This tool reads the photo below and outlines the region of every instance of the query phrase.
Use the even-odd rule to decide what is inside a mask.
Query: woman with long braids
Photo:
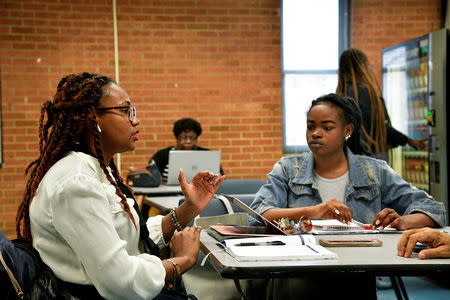
[[[251,207],[268,219],[277,220],[286,217],[297,222],[303,217],[310,218],[335,219],[345,222],[355,220],[372,225],[377,228],[391,227],[403,230],[412,228],[444,226],[446,222],[446,213],[443,203],[437,201],[423,191],[413,187],[394,172],[385,161],[362,155],[363,148],[360,142],[361,112],[354,99],[338,94],[329,94],[314,100],[307,114],[307,124],[306,137],[310,151],[301,155],[284,157],[274,165],[273,170],[267,175],[268,181],[257,193]],[[316,297],[323,294],[331,297],[339,290],[345,290],[346,297],[353,298],[375,299],[375,279],[359,273],[356,279],[345,277],[343,281],[336,277],[324,278],[302,278],[304,283],[281,280],[273,281],[273,299],[290,299],[296,295]]]
[[[17,215],[17,236],[33,243],[43,260],[74,295],[82,299],[165,299],[166,286],[172,287],[177,284],[182,273],[195,264],[199,250],[200,229],[195,227],[184,227],[188,222],[205,208],[224,178],[205,172],[198,173],[188,185],[181,170],[179,179],[186,201],[179,207],[172,210],[169,215],[150,218],[145,224],[136,205],[131,191],[124,183],[114,162],[114,154],[135,149],[139,131],[136,110],[126,92],[108,77],[91,73],[81,73],[67,75],[59,82],[53,101],[46,101],[42,107],[39,125],[39,157],[28,165],[26,190]],[[173,254],[172,258],[161,260],[158,251],[170,243]]]
[[[345,95],[354,98],[359,105],[362,113],[362,141],[366,153],[373,154],[378,158],[384,158],[387,151],[391,148],[408,144],[415,149],[422,149],[426,148],[425,140],[416,140],[408,137],[391,126],[390,119],[386,109],[384,100],[382,97],[381,91],[375,77],[372,74],[367,56],[360,50],[352,48],[343,52],[340,57],[339,62],[337,93]]]

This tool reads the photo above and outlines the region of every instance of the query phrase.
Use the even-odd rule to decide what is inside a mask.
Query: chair
[[[183,275],[183,282],[188,293],[191,293],[195,295],[200,299],[229,300],[241,300],[241,293],[236,287],[235,281],[231,279],[222,278],[217,272],[208,260],[203,267],[200,264],[205,256],[201,250],[196,265]],[[228,214],[228,210],[220,199],[214,197],[200,215],[202,217],[207,217]],[[243,195],[232,195],[234,196],[249,206],[254,198],[255,194],[245,194]],[[242,212],[244,211],[233,203],[230,203],[234,212]],[[179,206],[186,200],[183,198],[179,202]],[[215,293],[211,293],[212,289]],[[192,226],[192,223],[187,226]]]
[[[236,195],[241,194],[256,194],[261,187],[266,183],[266,181],[257,179],[226,179],[220,186],[217,191],[217,194],[223,193],[226,194],[232,194]]]
[[[219,198],[213,197],[210,202],[206,207],[200,214],[200,217],[207,217],[223,215],[228,214],[228,210],[224,204]],[[254,198],[255,194],[242,194],[238,195],[232,195],[240,200],[249,206],[251,204]],[[234,213],[244,212],[242,209],[233,203],[230,202],[232,208]],[[179,207],[185,200],[185,198],[181,198],[179,201]],[[187,225],[189,226],[193,226],[193,220]]]

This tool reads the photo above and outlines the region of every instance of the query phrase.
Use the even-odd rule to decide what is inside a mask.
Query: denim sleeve
[[[384,161],[380,162],[381,184],[381,195],[383,204],[393,209],[401,215],[405,215],[420,212],[425,214],[428,216],[441,227],[445,226],[446,222],[446,213],[444,204],[435,200],[434,198],[425,192],[413,186],[404,180],[391,168]]]
[[[282,161],[278,161],[274,166],[273,170],[267,175],[268,179],[267,183],[258,191],[251,205],[254,210],[261,214],[267,210],[273,208],[283,208],[287,207],[288,187],[289,178],[286,174],[284,165]]]

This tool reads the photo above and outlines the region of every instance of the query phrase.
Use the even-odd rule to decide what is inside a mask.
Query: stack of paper
[[[313,227],[311,231],[312,234],[348,234],[365,234],[388,233],[402,233],[394,228],[386,228],[382,230],[378,229],[372,229],[370,224],[365,224],[355,221],[348,224],[343,223],[338,220],[334,219],[317,219],[312,221]]]

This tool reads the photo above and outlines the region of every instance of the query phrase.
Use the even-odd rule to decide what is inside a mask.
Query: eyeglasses
[[[106,107],[96,108],[96,110],[102,111],[119,109],[120,110],[123,112],[128,114],[128,118],[130,122],[134,122],[133,121],[136,117],[136,108],[132,105],[128,105],[126,106],[122,106]]]
[[[183,142],[187,142],[189,140],[193,142],[196,142],[198,138],[196,137],[188,136],[184,136],[186,137],[179,137],[179,140]]]

